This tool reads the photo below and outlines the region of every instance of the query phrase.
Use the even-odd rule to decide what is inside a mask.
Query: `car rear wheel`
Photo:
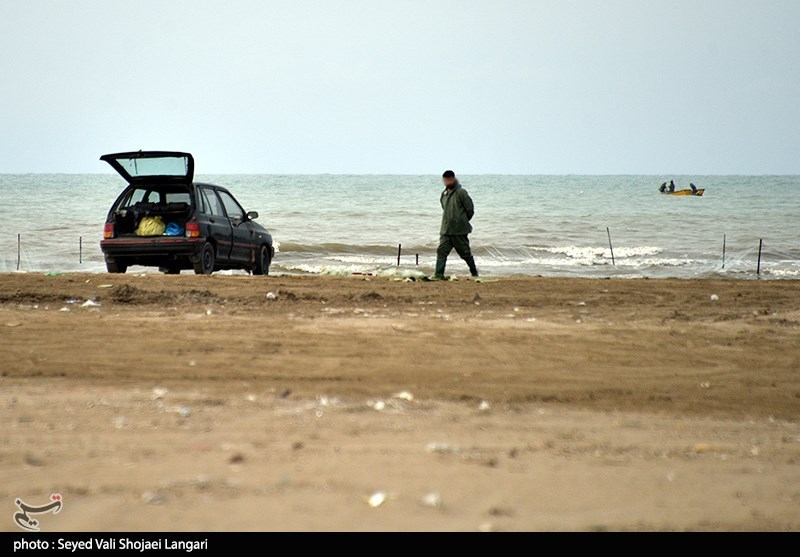
[[[107,273],[122,274],[127,271],[128,264],[122,261],[110,258],[106,258]]]
[[[213,273],[215,267],[216,257],[214,246],[210,243],[205,243],[202,249],[199,261],[193,264],[195,274],[200,274],[209,275]]]
[[[258,252],[253,270],[253,275],[268,275],[271,261],[271,251],[269,247],[265,245],[262,245]]]

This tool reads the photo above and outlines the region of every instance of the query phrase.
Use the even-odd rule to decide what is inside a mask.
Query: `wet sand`
[[[395,282],[384,278],[62,275],[0,274],[0,444],[1,497],[42,504],[55,491],[65,498],[61,514],[40,516],[43,530],[443,529],[447,530],[614,529],[799,529],[800,513],[800,282],[507,278],[492,282]],[[380,507],[370,507],[367,499],[378,491],[386,495]],[[9,519],[0,529],[16,529]],[[89,299],[101,305],[81,307]]]

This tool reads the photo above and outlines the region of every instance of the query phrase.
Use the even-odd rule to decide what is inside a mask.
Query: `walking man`
[[[448,170],[443,173],[443,181],[445,188],[440,199],[443,211],[440,233],[440,241],[437,251],[437,261],[434,279],[444,279],[445,269],[447,258],[454,247],[460,257],[466,262],[473,277],[478,277],[478,272],[470,248],[468,235],[472,230],[470,222],[474,214],[474,205],[466,190],[460,184],[452,170]]]

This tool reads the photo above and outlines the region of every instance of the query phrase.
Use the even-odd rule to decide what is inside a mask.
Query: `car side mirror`
[[[249,220],[253,220],[257,219],[259,215],[258,212],[254,211],[249,211],[251,212],[247,212],[246,217]]]

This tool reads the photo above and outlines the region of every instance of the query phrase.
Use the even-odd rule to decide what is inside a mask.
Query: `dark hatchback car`
[[[168,274],[176,274],[185,269],[193,269],[196,274],[209,274],[220,269],[244,269],[254,274],[267,275],[274,253],[272,237],[264,227],[254,222],[259,213],[245,211],[227,189],[216,185],[193,182],[194,162],[192,154],[179,152],[141,151],[103,155],[100,159],[107,162],[127,181],[128,186],[115,201],[108,214],[101,245],[109,273],[124,273],[130,265],[156,266]]]

